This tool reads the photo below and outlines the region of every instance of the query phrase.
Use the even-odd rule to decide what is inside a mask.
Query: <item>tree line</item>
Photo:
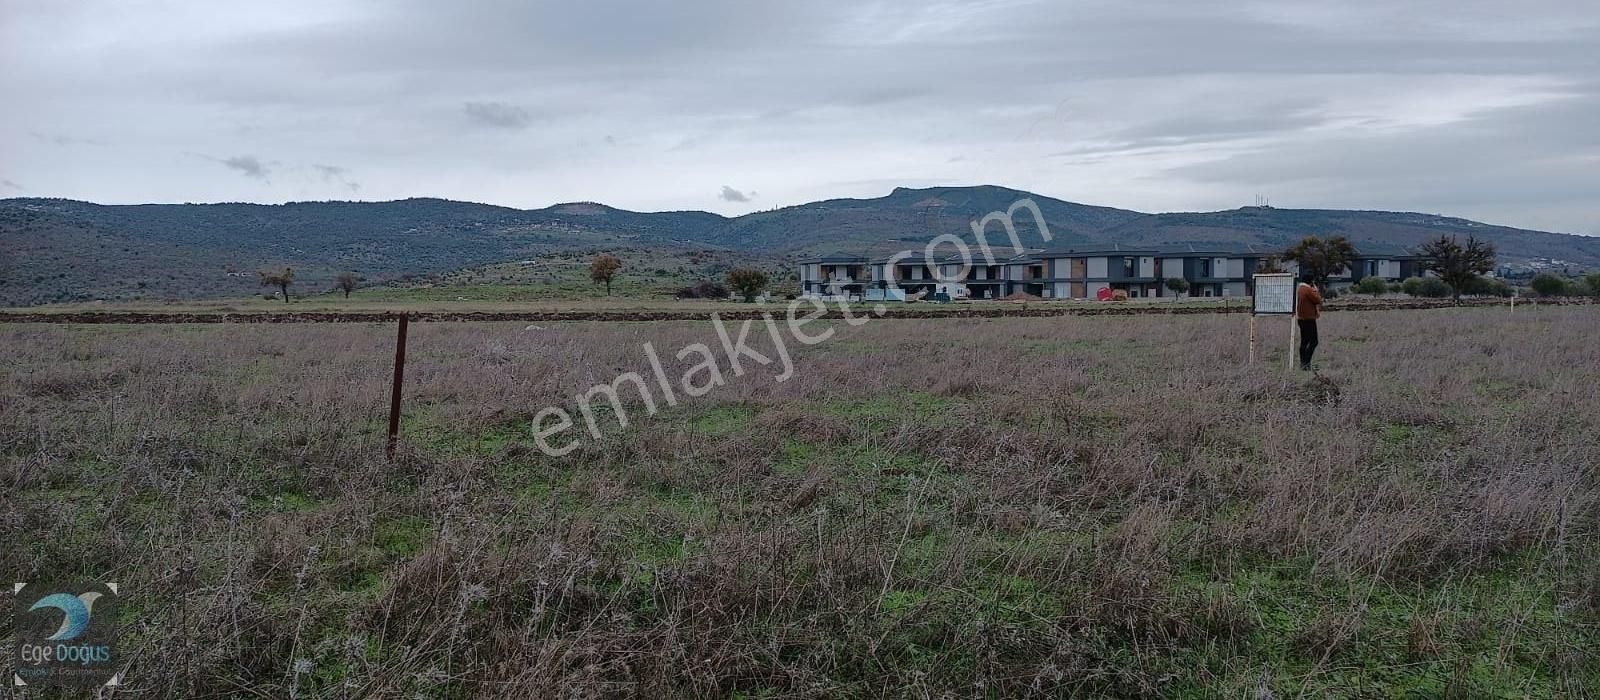
[[[1435,273],[1430,277],[1415,276],[1393,284],[1374,276],[1363,277],[1350,287],[1352,291],[1376,295],[1401,292],[1415,296],[1459,299],[1464,295],[1510,296],[1514,290],[1505,281],[1485,276],[1495,268],[1496,252],[1492,243],[1469,236],[1464,243],[1454,236],[1441,235],[1425,242],[1416,249],[1420,270]],[[1318,287],[1325,288],[1332,276],[1348,268],[1357,260],[1357,250],[1345,237],[1336,236],[1325,239],[1309,236],[1287,249],[1282,257],[1297,263],[1301,274]],[[1600,273],[1592,273],[1581,279],[1574,280],[1549,273],[1543,273],[1534,277],[1531,283],[1533,291],[1542,296],[1600,295]]]

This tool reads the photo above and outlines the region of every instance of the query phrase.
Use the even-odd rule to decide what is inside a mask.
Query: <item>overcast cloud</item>
[[[1560,231],[1600,234],[1600,5],[1592,0],[1346,0],[1244,0],[1218,4],[1176,0],[829,0],[792,2],[611,0],[568,1],[284,0],[272,3],[0,0],[0,173],[11,192],[102,201],[260,201],[437,196],[527,207],[587,199],[633,209],[703,209],[731,214],[831,197],[879,197],[894,185],[1000,184],[1076,201],[1150,211],[1230,209],[1267,194],[1276,206],[1405,209]]]

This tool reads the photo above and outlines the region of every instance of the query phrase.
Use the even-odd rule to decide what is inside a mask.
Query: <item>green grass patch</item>
[[[1266,673],[1271,688],[1281,695],[1361,697],[1381,691],[1392,697],[1439,697],[1450,693],[1473,697],[1555,697],[1560,686],[1559,659],[1563,649],[1594,645],[1600,636],[1585,629],[1556,610],[1553,579],[1524,570],[1530,557],[1515,557],[1502,562],[1498,568],[1429,585],[1385,583],[1366,576],[1338,576],[1314,572],[1309,561],[1258,562],[1220,580],[1201,568],[1186,571],[1175,580],[1172,595],[1230,601],[1248,616],[1251,630],[1238,650],[1212,646],[1190,648],[1183,653],[1201,667],[1225,670],[1234,655],[1243,655]]]
[[[824,414],[863,422],[868,425],[878,426],[911,421],[943,421],[954,403],[951,399],[919,391],[903,391],[867,398],[825,402],[819,406]]]
[[[373,544],[384,553],[395,559],[404,559],[414,556],[423,549],[431,535],[431,524],[422,518],[415,516],[404,516],[380,521],[373,529]]]
[[[710,435],[725,435],[747,429],[756,414],[755,409],[742,405],[729,404],[713,406],[686,422],[686,426],[689,430]]]

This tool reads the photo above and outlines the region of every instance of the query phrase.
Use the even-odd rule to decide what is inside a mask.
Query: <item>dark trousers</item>
[[[1318,329],[1316,320],[1302,320],[1297,320],[1300,337],[1299,348],[1300,362],[1302,366],[1309,365],[1318,345]]]

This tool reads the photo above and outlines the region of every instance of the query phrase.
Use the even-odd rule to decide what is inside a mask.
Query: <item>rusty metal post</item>
[[[387,448],[386,452],[389,460],[393,460],[398,442],[401,412],[401,404],[408,321],[408,314],[400,313],[394,365],[392,393],[389,420]]]

